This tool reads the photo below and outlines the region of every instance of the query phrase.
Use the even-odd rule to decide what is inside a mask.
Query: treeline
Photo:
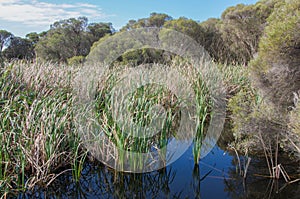
[[[242,64],[247,64],[254,56],[258,51],[258,45],[261,37],[267,24],[267,19],[273,11],[275,5],[281,0],[263,0],[253,5],[246,5],[240,4],[236,6],[227,8],[222,14],[220,19],[212,18],[200,23],[193,20],[182,17],[175,19],[166,14],[155,13],[151,13],[149,17],[136,20],[131,20],[119,31],[126,31],[137,28],[148,27],[170,28],[181,32],[190,36],[202,45],[216,61],[221,63]],[[0,30],[1,59],[11,60],[14,59],[30,59],[39,58],[43,60],[49,60],[57,62],[79,62],[83,61],[85,56],[88,54],[93,43],[108,34],[113,34],[116,32],[111,23],[95,23],[89,24],[87,17],[79,17],[58,21],[51,25],[49,30],[41,33],[34,32],[27,34],[25,38],[16,37],[11,33],[4,30]]]
[[[88,19],[85,17],[79,17],[78,19],[72,18],[64,20],[58,21],[51,25],[49,30],[41,33],[34,32],[27,34],[25,38],[16,37],[11,33],[4,30],[0,30],[1,58],[10,61],[14,59],[33,59],[38,58],[46,61],[63,62],[72,61],[72,58],[82,60],[88,54],[93,43],[102,37],[107,34],[112,34],[113,28],[111,23],[88,23]]]

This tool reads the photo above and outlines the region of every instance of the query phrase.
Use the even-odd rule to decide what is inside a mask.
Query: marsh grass
[[[22,62],[8,64],[0,71],[0,119],[1,123],[0,136],[2,147],[0,155],[0,195],[5,197],[9,193],[32,188],[36,185],[47,186],[62,173],[69,169],[60,170],[64,168],[72,169],[72,164],[78,155],[79,139],[74,127],[73,120],[74,114],[72,108],[74,100],[71,90],[71,69],[64,68],[55,64],[48,63],[38,64]]]

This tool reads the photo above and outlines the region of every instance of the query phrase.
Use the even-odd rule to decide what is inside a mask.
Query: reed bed
[[[78,110],[77,102],[78,98],[74,94],[74,90],[80,82],[78,75],[81,66],[75,67],[53,63],[41,63],[15,62],[13,63],[5,63],[0,72],[0,119],[1,123],[0,138],[2,145],[0,156],[0,195],[5,197],[15,192],[31,189],[37,186],[48,186],[60,175],[67,171],[72,170],[74,181],[79,181],[84,161],[88,155],[78,129],[78,113],[85,114]],[[128,123],[121,126],[117,124],[113,115],[111,90],[119,82],[118,75],[122,74],[122,70],[117,71],[110,71],[105,78],[97,82],[98,88],[96,93],[92,93],[93,103],[93,116],[108,138],[124,150],[144,153],[164,148],[172,139],[185,139],[190,136],[178,136],[176,132],[182,116],[180,110],[183,99],[175,95],[164,87],[153,84],[142,86],[126,97],[131,100],[122,107],[130,113],[125,119]],[[192,89],[196,103],[195,109],[196,117],[192,118],[197,124],[193,147],[193,152],[195,164],[199,163],[203,138],[210,120],[213,103],[207,84],[214,85],[215,79],[209,77],[210,73],[204,73],[207,77],[195,72],[189,64],[184,62],[178,63],[173,62],[170,67],[178,67],[178,71],[188,80],[188,84]],[[225,87],[220,89],[236,90],[248,82],[240,74],[238,68],[220,67],[225,80]],[[158,124],[160,131],[155,135],[136,136],[142,134],[143,128],[138,129],[142,132],[129,132],[135,126],[146,127],[150,124]],[[139,167],[142,163],[137,159],[129,163],[134,167]],[[78,92],[88,92],[88,90],[81,90]],[[164,114],[157,114],[160,110]]]
[[[32,188],[36,185],[47,186],[60,174],[73,167],[72,163],[81,155],[77,152],[80,141],[79,137],[76,132],[73,121],[74,114],[72,108],[74,102],[74,98],[71,89],[71,75],[74,74],[71,68],[50,63],[37,64],[37,63],[18,62],[6,64],[0,71],[0,122],[1,120],[0,137],[2,148],[0,154],[0,195],[5,197],[13,192]]]

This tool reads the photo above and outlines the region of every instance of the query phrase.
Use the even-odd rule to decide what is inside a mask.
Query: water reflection
[[[283,180],[275,181],[264,176],[268,174],[266,164],[263,158],[253,158],[249,167],[246,179],[242,178],[237,167],[237,157],[225,151],[216,146],[211,153],[200,161],[200,164],[195,166],[192,154],[192,145],[189,150],[178,160],[166,168],[151,172],[142,174],[136,174],[116,172],[100,163],[95,161],[85,163],[83,172],[78,183],[73,182],[71,171],[62,175],[46,189],[39,189],[19,195],[19,198],[299,198],[300,192],[300,182],[287,185]],[[295,163],[285,160],[280,160],[285,162],[285,167],[294,179],[299,177],[299,168],[295,168]]]
[[[110,169],[98,162],[91,163],[86,163],[80,179],[78,183],[75,183],[72,179],[71,173],[62,176],[50,187],[46,190],[36,190],[32,193],[28,192],[19,197],[31,198],[34,197],[52,198],[180,198],[180,190],[175,191],[170,189],[170,185],[173,181],[176,174],[177,173],[170,168],[166,168],[149,173],[141,174],[116,172]]]

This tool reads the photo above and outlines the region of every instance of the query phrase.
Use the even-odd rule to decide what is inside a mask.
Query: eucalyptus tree
[[[216,62],[221,63],[231,63],[234,61],[231,56],[232,52],[230,50],[228,46],[222,37],[222,33],[220,27],[222,23],[222,20],[217,18],[210,18],[205,21],[198,24],[203,28],[204,32],[204,40],[202,43],[203,47],[208,51],[210,55]]]
[[[111,23],[95,23],[89,24],[87,17],[80,17],[76,19],[73,18],[62,20],[56,22],[50,26],[50,30],[48,30],[44,36],[40,37],[38,42],[36,44],[35,50],[38,57],[44,60],[49,60],[61,62],[66,62],[70,58],[78,56],[86,56],[89,52],[92,45],[95,41],[97,41],[106,34],[111,34],[113,29]]]
[[[260,1],[253,5],[248,5],[240,4],[227,8],[222,14],[221,18],[222,22],[220,28],[222,34],[222,38],[225,42],[231,52],[232,59],[234,59],[237,63],[241,64],[247,64],[254,56],[257,53],[259,41],[263,33],[265,27],[267,23],[267,18],[272,12],[276,1]]]
[[[183,17],[181,17],[178,19],[171,20],[165,23],[164,27],[167,28],[172,29],[187,35],[189,36],[198,42],[198,43],[203,44],[204,42],[204,29],[195,21],[194,20]]]

